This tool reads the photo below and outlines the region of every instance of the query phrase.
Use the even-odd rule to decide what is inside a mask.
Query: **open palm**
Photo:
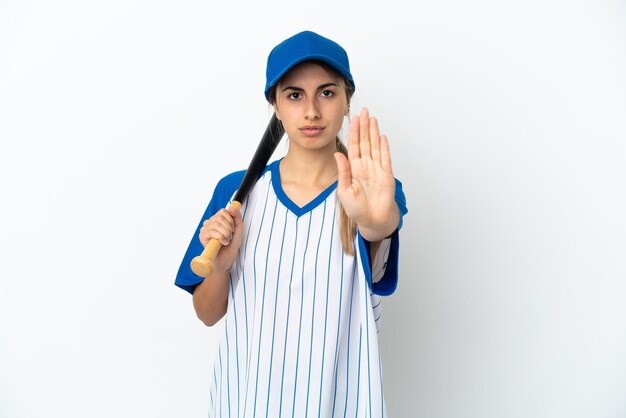
[[[397,225],[397,216],[398,210],[394,199],[395,193],[395,181],[392,171],[388,140],[384,135],[380,135],[376,118],[370,117],[367,109],[363,109],[360,114],[351,120],[348,138],[348,157],[340,153],[335,154],[338,167],[338,178],[337,195],[348,216],[356,222],[364,238],[373,241],[381,239],[391,233]]]

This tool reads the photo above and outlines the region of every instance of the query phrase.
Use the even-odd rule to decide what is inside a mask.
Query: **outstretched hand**
[[[392,234],[399,222],[399,211],[394,199],[395,195],[395,179],[392,173],[391,160],[388,141],[386,135],[380,135],[377,119],[369,116],[368,110],[364,107],[359,116],[352,117],[348,138],[348,157],[340,153],[334,153],[338,168],[338,176],[337,195],[348,216],[358,224],[361,235],[370,242],[378,241]]]

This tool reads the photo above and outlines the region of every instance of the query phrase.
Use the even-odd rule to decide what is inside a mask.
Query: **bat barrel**
[[[243,202],[254,185],[264,170],[270,158],[284,134],[284,128],[274,113],[271,118],[260,142],[242,180],[241,184],[234,197],[234,201]]]

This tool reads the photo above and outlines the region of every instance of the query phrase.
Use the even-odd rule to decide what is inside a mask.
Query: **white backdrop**
[[[459,418],[623,418],[626,414],[626,7],[623,1],[477,1],[291,2],[240,3],[189,0],[171,1],[0,0],[0,418],[197,417],[206,416],[211,365],[220,325],[207,329],[195,318],[190,296],[172,285],[179,262],[215,184],[224,173],[246,167],[271,113],[262,95],[266,55],[274,44],[300,30],[310,29],[337,40],[348,50],[358,89],[351,109],[367,106],[390,137],[395,173],[403,182],[410,210],[402,232],[400,282],[397,293],[385,300],[381,337],[389,416],[398,417]]]

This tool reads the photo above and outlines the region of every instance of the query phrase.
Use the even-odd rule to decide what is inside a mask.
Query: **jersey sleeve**
[[[399,241],[399,231],[402,227],[404,215],[408,212],[406,205],[406,199],[402,189],[402,183],[396,179],[395,201],[398,206],[400,214],[400,218],[398,226],[391,236],[383,240],[379,248],[378,253],[373,261],[370,257],[370,242],[364,239],[357,229],[357,239],[358,251],[367,282],[372,292],[377,295],[386,296],[390,295],[396,290],[398,279]]]
[[[208,219],[229,203],[240,184],[246,171],[238,171],[227,176],[221,179],[216,186],[212,197],[209,204],[199,222],[189,244],[177,273],[174,284],[192,294],[196,286],[205,279],[197,275],[191,270],[190,264],[193,258],[201,254],[204,248],[199,239],[199,232],[204,221]]]

